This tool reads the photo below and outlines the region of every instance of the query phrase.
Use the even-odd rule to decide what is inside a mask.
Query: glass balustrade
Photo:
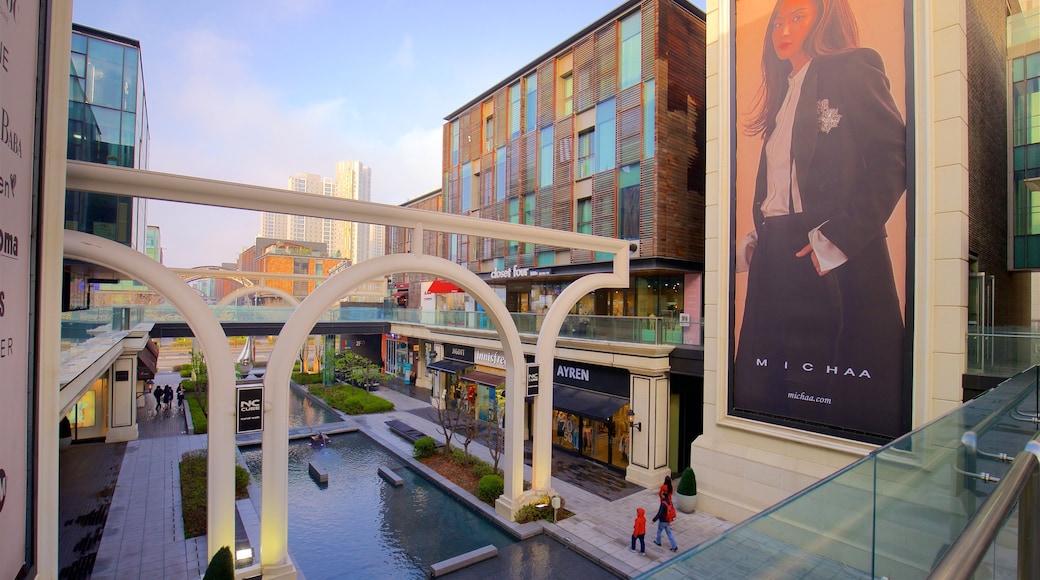
[[[702,330],[700,321],[691,321],[688,326],[682,326],[677,319],[653,317],[625,317],[582,315],[568,315],[558,335],[562,338],[649,344],[663,344],[700,346]],[[318,322],[354,322],[377,321],[476,330],[492,330],[493,326],[486,312],[433,310],[370,307],[330,308]],[[155,306],[130,306],[73,311],[62,313],[62,330],[63,348],[88,339],[99,326],[115,327],[121,324],[127,328],[139,323],[184,323],[184,317],[171,305]],[[285,323],[294,311],[295,307],[259,306],[223,306],[211,308],[215,316],[221,323]],[[539,334],[545,315],[530,313],[512,313],[511,315],[521,334]]]
[[[1031,368],[952,412],[874,451],[868,456],[705,543],[640,577],[649,579],[714,577],[714,572],[730,578],[796,577],[801,578],[924,578],[988,498],[1014,458],[1036,432],[1036,419],[1040,412],[1037,394],[1037,368]],[[1013,577],[1016,564],[1014,518],[998,537],[998,545],[987,554],[982,577]]]

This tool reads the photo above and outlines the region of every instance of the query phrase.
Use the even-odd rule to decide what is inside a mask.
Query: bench
[[[414,443],[419,439],[427,436],[427,435],[403,422],[404,421],[396,420],[387,420],[385,422],[392,432],[398,435],[412,443]],[[435,444],[439,447],[443,445],[440,444]]]
[[[433,577],[439,577],[466,567],[497,556],[498,552],[497,548],[493,545],[488,545],[431,565],[429,574]]]

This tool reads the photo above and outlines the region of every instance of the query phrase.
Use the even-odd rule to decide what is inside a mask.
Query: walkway
[[[187,435],[183,414],[150,418],[143,412],[139,417],[140,440],[127,443],[78,445],[62,453],[61,518],[75,519],[96,510],[108,512],[99,544],[100,522],[85,530],[98,548],[91,577],[89,555],[81,556],[71,546],[84,544],[84,531],[67,526],[61,530],[62,562],[79,562],[81,575],[63,574],[62,578],[154,578],[197,580],[206,569],[206,537],[184,540],[181,518],[178,463],[183,452],[207,447],[206,435]],[[657,509],[656,490],[641,490],[612,501],[605,499],[607,489],[587,489],[554,477],[551,484],[575,515],[556,524],[543,524],[544,532],[604,567],[603,576],[633,577],[651,569],[677,555],[666,548],[652,544],[656,526],[648,521],[647,551],[645,555],[628,551],[633,519],[638,507],[645,508],[650,519]],[[396,410],[384,414],[344,418],[344,423],[358,428],[403,457],[410,457],[413,445],[390,431],[384,422],[395,418],[442,441],[437,424],[429,419],[430,404],[391,389],[382,389],[377,394],[394,402]],[[733,524],[699,512],[679,515],[672,528],[682,551],[727,530]],[[509,577],[505,562],[524,557],[521,549],[515,557],[486,562],[456,574],[458,578]],[[475,443],[470,446],[471,452],[490,462],[490,457],[485,446]],[[528,549],[537,550],[548,538],[530,544]],[[551,557],[569,558],[567,549]],[[530,467],[525,465],[525,479],[530,479]],[[65,479],[72,474],[79,487]],[[163,384],[163,376],[156,376],[156,383]],[[552,569],[568,569],[564,563]]]

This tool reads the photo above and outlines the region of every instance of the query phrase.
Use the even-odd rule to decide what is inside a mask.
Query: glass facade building
[[[1011,126],[1013,223],[1012,246],[1013,260],[1012,269],[1040,269],[1040,51],[1031,54],[1015,55],[1010,59],[1011,101]],[[1012,47],[1036,45],[1040,38],[1040,9],[1035,8],[1010,17],[1008,27],[1009,43]]]
[[[139,41],[74,24],[71,46],[67,159],[142,169],[148,169],[149,128]],[[145,249],[145,199],[70,191],[66,195],[65,228],[93,234],[139,249]]]

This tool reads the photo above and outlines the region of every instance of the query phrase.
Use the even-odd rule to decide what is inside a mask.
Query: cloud
[[[412,38],[406,34],[390,61],[391,68],[397,68],[406,71],[410,71],[414,69],[414,44]]]

